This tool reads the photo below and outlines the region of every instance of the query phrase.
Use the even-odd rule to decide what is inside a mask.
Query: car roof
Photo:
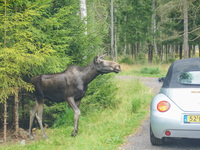
[[[163,83],[162,89],[163,88],[200,88],[200,85],[190,85],[182,84],[178,82],[178,79],[181,73],[191,71],[200,71],[200,58],[188,58],[186,59],[182,59],[174,61],[171,65],[168,70],[168,72]]]

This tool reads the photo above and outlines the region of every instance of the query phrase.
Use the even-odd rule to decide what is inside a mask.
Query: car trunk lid
[[[168,97],[181,109],[185,111],[200,111],[200,88],[167,88],[165,89],[161,89],[161,93],[165,94]]]

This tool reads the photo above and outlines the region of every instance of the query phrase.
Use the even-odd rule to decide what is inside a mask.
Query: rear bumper
[[[152,131],[155,137],[161,139],[164,137],[183,138],[196,138],[200,139],[200,124],[192,124],[184,123],[184,114],[183,114],[179,112],[179,115],[175,114],[177,115],[169,114],[168,112],[164,113],[161,113],[157,111],[158,112],[152,112],[151,115],[150,123],[151,125]],[[166,130],[171,132],[170,136],[165,135]]]
[[[171,132],[171,135],[170,136],[166,136],[166,135],[163,137],[167,137],[182,138],[186,138],[199,139],[200,137],[200,130],[166,130]]]

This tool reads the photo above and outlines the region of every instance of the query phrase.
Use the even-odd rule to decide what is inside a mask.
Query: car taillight
[[[166,101],[160,101],[157,105],[157,110],[161,112],[165,112],[169,110],[170,106],[170,103]]]

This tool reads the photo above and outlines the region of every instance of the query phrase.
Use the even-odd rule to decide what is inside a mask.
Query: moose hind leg
[[[81,112],[80,111],[74,100],[75,99],[71,97],[67,99],[67,100],[69,104],[72,108],[74,111],[74,130],[72,132],[72,136],[74,136],[74,137],[78,134],[78,130],[79,118]]]
[[[29,135],[31,140],[35,140],[34,139],[32,132],[33,123],[36,113],[36,105],[33,105],[35,106],[31,109],[30,113],[30,117],[29,130]]]
[[[43,136],[46,140],[47,138],[47,136],[44,130],[42,122],[43,106],[43,102],[42,104],[37,103],[36,108],[37,106],[36,110],[37,109],[36,117],[38,121],[40,127],[43,133]]]

